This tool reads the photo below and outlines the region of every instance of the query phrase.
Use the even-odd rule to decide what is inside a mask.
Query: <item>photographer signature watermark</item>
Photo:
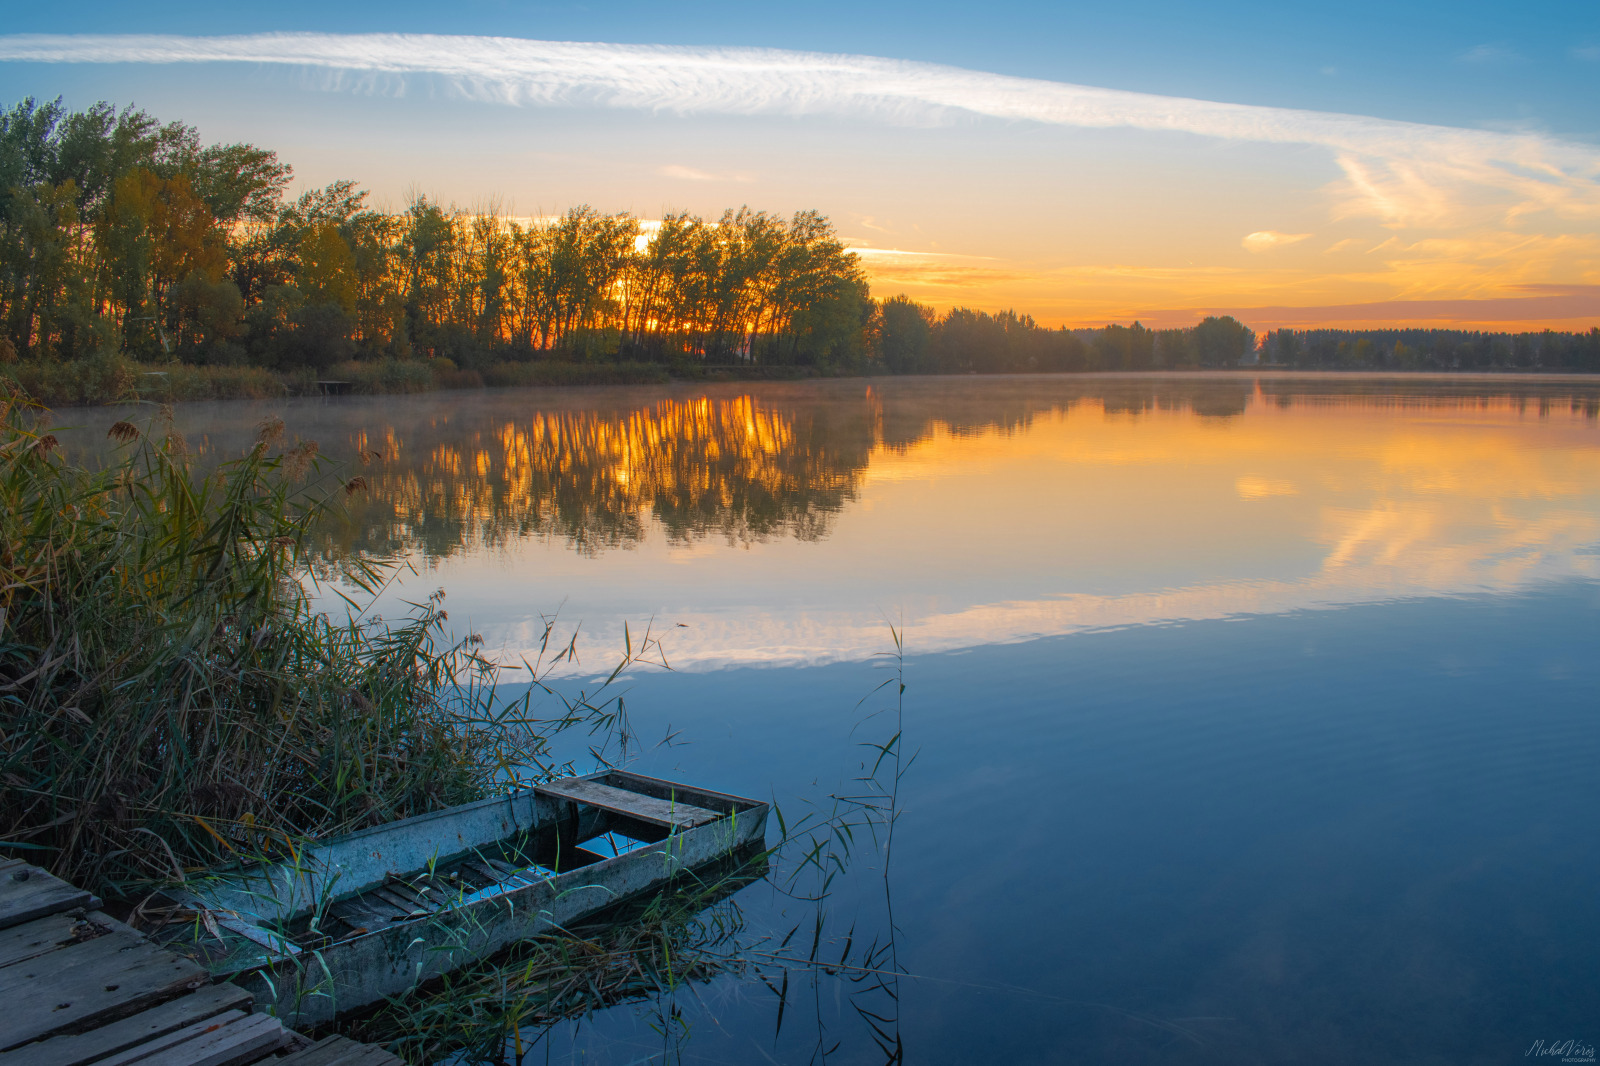
[[[1548,1041],[1540,1039],[1535,1041],[1524,1054],[1527,1058],[1555,1058],[1564,1063],[1595,1063],[1595,1047],[1580,1040]]]

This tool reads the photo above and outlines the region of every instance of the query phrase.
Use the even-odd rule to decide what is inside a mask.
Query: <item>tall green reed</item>
[[[548,754],[550,735],[580,722],[613,721],[618,713],[588,696],[566,701],[554,720],[533,714],[533,684],[519,701],[497,696],[498,667],[481,653],[477,639],[447,640],[441,593],[419,604],[398,624],[355,613],[341,621],[315,610],[305,584],[314,527],[365,481],[336,479],[312,442],[286,443],[281,421],[266,422],[249,452],[208,472],[196,472],[169,417],[112,426],[120,457],[99,470],[64,460],[44,409],[14,391],[0,394],[0,851],[25,854],[65,878],[116,895],[245,858],[292,854],[302,839],[342,833],[474,799],[558,771]],[[383,567],[356,559],[341,574],[362,594],[374,596],[385,576]]]

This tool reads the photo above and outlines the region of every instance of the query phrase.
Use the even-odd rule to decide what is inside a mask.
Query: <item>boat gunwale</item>
[[[543,794],[540,785],[363,829],[303,848],[297,862],[255,863],[221,870],[208,882],[178,886],[164,893],[172,900],[196,910],[214,912],[226,928],[262,947],[294,943],[282,931],[299,919],[364,895],[397,877],[403,879],[439,865],[448,865],[564,820],[568,805],[583,806],[596,813],[590,825],[604,825],[619,815],[565,796]],[[747,814],[764,825],[769,803],[682,784],[613,767],[546,783],[552,785],[575,780],[643,785],[638,794],[648,796],[654,791],[681,797],[684,804],[702,798],[718,818],[694,830],[668,830],[663,837],[643,842],[648,848],[670,841],[676,836],[738,822]],[[441,853],[436,847],[419,866],[407,861],[400,871],[371,849],[375,840],[409,838],[428,824],[485,814],[492,821],[499,806],[505,804],[498,834]],[[347,865],[372,865],[374,859],[384,869],[335,892]],[[599,864],[588,864],[573,870],[545,874],[537,866],[519,874],[528,882],[551,883]],[[474,901],[474,906],[533,886],[499,881],[506,889]],[[446,906],[434,913],[391,924],[389,929],[425,920],[457,907]],[[585,836],[580,831],[574,845],[603,834],[604,830]],[[275,957],[289,958],[298,952],[279,947]],[[245,924],[259,931],[257,937],[233,928]],[[488,885],[467,894],[473,896],[494,886]],[[420,856],[425,849],[417,846],[411,853]]]
[[[504,886],[505,890],[459,905],[389,923],[317,948],[290,954],[261,954],[226,971],[256,993],[259,1000],[280,1017],[300,1025],[321,1024],[346,1011],[360,1008],[532,936],[565,928],[611,906],[665,887],[675,879],[753,846],[762,847],[769,804],[758,802],[748,818],[728,817],[669,834],[658,841],[563,873]]]

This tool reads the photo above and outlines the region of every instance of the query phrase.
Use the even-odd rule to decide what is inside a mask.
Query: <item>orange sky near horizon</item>
[[[1520,331],[1600,327],[1600,148],[1585,139],[1508,125],[1474,127],[1115,90],[899,61],[772,51],[752,59],[723,51],[521,41],[324,34],[238,38],[239,57],[216,60],[216,42],[172,36],[149,56],[131,39],[96,39],[93,64],[0,63],[0,82],[48,96],[55,76],[74,89],[69,105],[133,98],[159,116],[194,123],[205,140],[269,146],[295,167],[295,193],[350,177],[371,191],[372,207],[399,211],[416,194],[465,208],[496,203],[504,215],[556,215],[579,203],[648,220],[682,209],[712,220],[740,204],[782,215],[816,209],[860,255],[877,298],[902,293],[940,309],[1018,310],[1049,326],[1189,325],[1210,314],[1232,314],[1254,329],[1399,326]],[[0,36],[19,58],[38,43]],[[48,46],[65,56],[81,46],[63,37]]]
[[[1567,284],[1520,280],[1531,273],[1512,266],[1502,277],[1482,276],[1462,285],[1445,270],[1430,284],[1416,263],[1390,263],[1388,272],[1409,274],[1404,283],[1371,274],[1325,274],[1267,268],[1155,268],[1130,265],[1061,268],[975,256],[944,255],[877,249],[864,242],[852,242],[877,299],[900,293],[941,310],[959,306],[988,311],[1017,310],[1050,327],[1091,328],[1137,321],[1150,328],[1188,327],[1209,315],[1232,315],[1260,333],[1277,329],[1376,329],[1401,327],[1500,332],[1587,331],[1600,327],[1600,287],[1582,270],[1583,281]]]

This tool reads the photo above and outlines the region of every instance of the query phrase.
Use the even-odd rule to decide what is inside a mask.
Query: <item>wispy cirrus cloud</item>
[[[1242,239],[1241,244],[1248,251],[1261,253],[1309,239],[1313,235],[1308,233],[1291,234],[1269,230],[1252,232]]]
[[[748,183],[754,181],[754,175],[748,172],[738,172],[727,174],[715,173],[677,164],[670,164],[658,168],[657,173],[664,177],[696,182],[725,183],[729,182]]]
[[[58,63],[265,63],[324,69],[343,85],[351,73],[371,89],[374,76],[398,78],[391,91],[403,92],[407,76],[427,75],[445,79],[466,97],[515,105],[616,107],[685,113],[825,115],[925,126],[973,116],[1078,128],[1130,128],[1245,141],[1320,146],[1330,151],[1343,172],[1343,213],[1375,217],[1396,226],[1449,222],[1467,209],[1488,209],[1509,216],[1547,210],[1569,217],[1600,218],[1600,150],[1539,134],[1441,127],[1362,116],[1206,101],[1007,76],[933,64],[862,56],[748,48],[715,48],[536,41],[516,38],[393,34],[279,33],[212,37],[161,35],[0,35],[0,60]]]

